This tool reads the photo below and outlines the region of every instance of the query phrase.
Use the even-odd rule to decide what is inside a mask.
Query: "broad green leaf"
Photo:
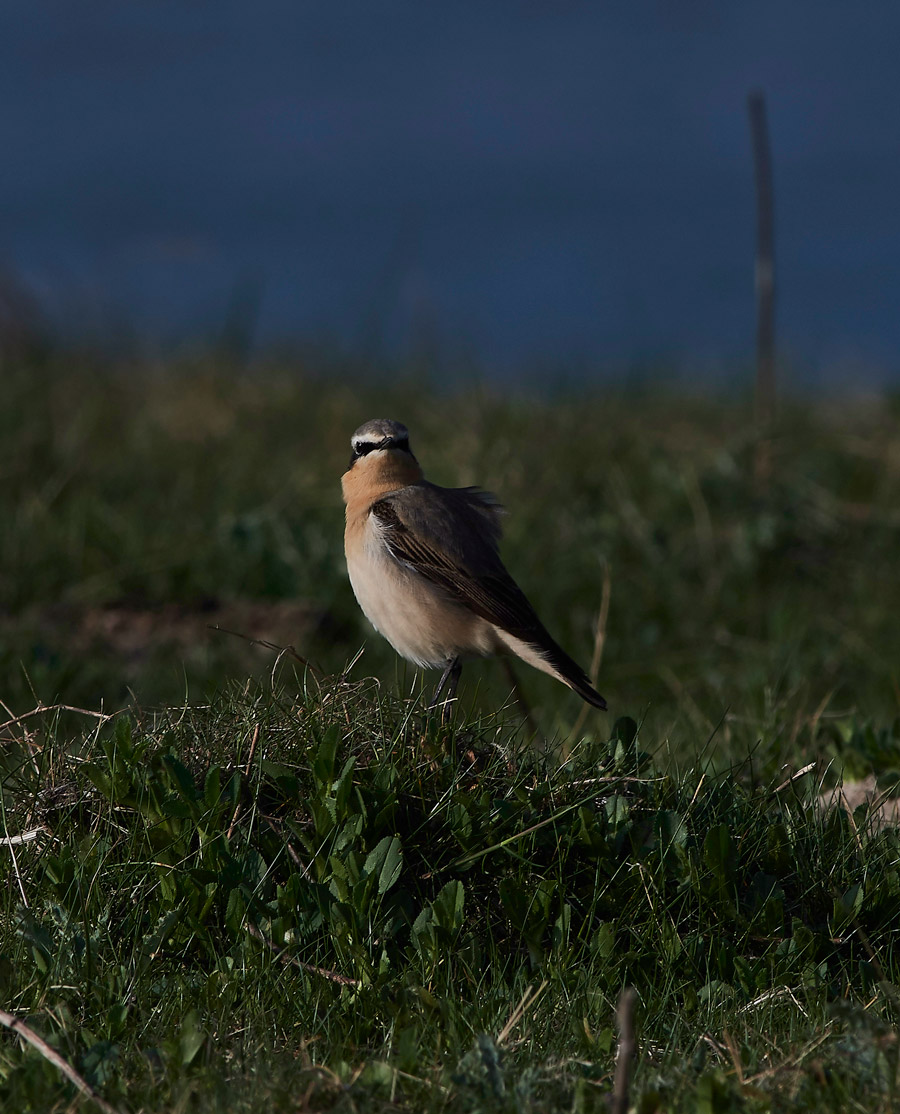
[[[179,1039],[182,1064],[186,1066],[192,1063],[198,1053],[203,1046],[207,1036],[200,1026],[199,1014],[197,1010],[191,1010],[185,1016],[182,1022]]]
[[[390,837],[386,835],[376,846],[366,858],[363,870],[366,876],[378,875],[378,892],[383,895],[395,884],[402,870],[402,849],[400,839],[396,836]]]
[[[434,924],[452,935],[458,933],[462,926],[464,919],[465,897],[465,890],[462,881],[454,880],[445,884],[432,903],[432,919]]]
[[[204,785],[204,800],[207,808],[211,810],[215,808],[219,803],[221,795],[221,786],[220,771],[219,767],[215,766],[208,771]]]
[[[167,753],[163,760],[165,765],[170,772],[176,788],[182,797],[193,805],[197,800],[199,795],[193,779],[190,773],[183,763],[173,755]]]
[[[90,762],[84,762],[81,766],[81,770],[87,777],[104,798],[112,802],[114,798],[112,782],[108,774],[99,767],[96,763]]]
[[[613,955],[615,948],[615,930],[613,925],[608,922],[602,922],[595,931],[591,940],[591,951],[602,958],[608,958]]]
[[[336,725],[332,725],[324,734],[315,754],[312,764],[313,773],[318,782],[330,790],[335,774],[335,763],[337,751],[341,740],[340,728]]]

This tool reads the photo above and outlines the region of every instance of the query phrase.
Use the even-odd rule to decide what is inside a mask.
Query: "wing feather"
[[[474,571],[462,552],[450,555],[438,541],[410,528],[404,520],[402,509],[395,498],[389,497],[375,503],[371,509],[383,529],[385,541],[394,557],[442,588],[485,620],[530,643],[549,637],[530,603],[497,557],[490,561],[483,552],[478,563],[489,567]]]
[[[499,520],[500,509],[489,494],[473,489],[445,489],[424,481],[399,490],[375,502],[370,509],[382,531],[383,539],[394,558],[442,589],[448,596],[496,627],[531,647],[585,700],[603,709],[607,706],[584,672],[551,637],[528,600],[504,566],[497,550],[501,532]]]

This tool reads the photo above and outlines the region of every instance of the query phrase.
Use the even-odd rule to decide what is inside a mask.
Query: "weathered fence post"
[[[775,374],[775,273],[774,250],[774,202],[771,158],[764,93],[756,89],[748,95],[748,108],[754,164],[757,208],[757,242],[755,272],[757,307],[757,366],[755,399],[758,434],[754,464],[756,480],[766,483],[771,470],[771,455],[770,432],[775,414],[776,389]]]

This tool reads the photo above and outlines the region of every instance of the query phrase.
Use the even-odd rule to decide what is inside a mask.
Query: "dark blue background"
[[[724,5],[695,0],[600,2],[302,2],[298,0],[4,1],[0,13],[0,264],[24,276],[60,320],[101,332],[124,319],[149,336],[178,337],[220,327],[236,297],[259,295],[258,339],[330,335],[351,346],[436,346],[452,356],[472,352],[497,369],[545,358],[613,363],[673,356],[703,364],[745,360],[753,353],[754,206],[745,96],[757,85],[767,93],[775,168],[781,350],[809,366],[863,370],[874,378],[897,372],[900,334],[900,4],[890,0],[852,5],[834,0],[770,0]]]

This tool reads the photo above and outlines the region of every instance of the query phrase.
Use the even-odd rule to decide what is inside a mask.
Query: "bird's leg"
[[[433,710],[438,704],[446,687],[447,693],[444,703],[451,700],[455,697],[462,668],[460,658],[456,657],[449,660],[435,689],[430,705],[428,710]]]

